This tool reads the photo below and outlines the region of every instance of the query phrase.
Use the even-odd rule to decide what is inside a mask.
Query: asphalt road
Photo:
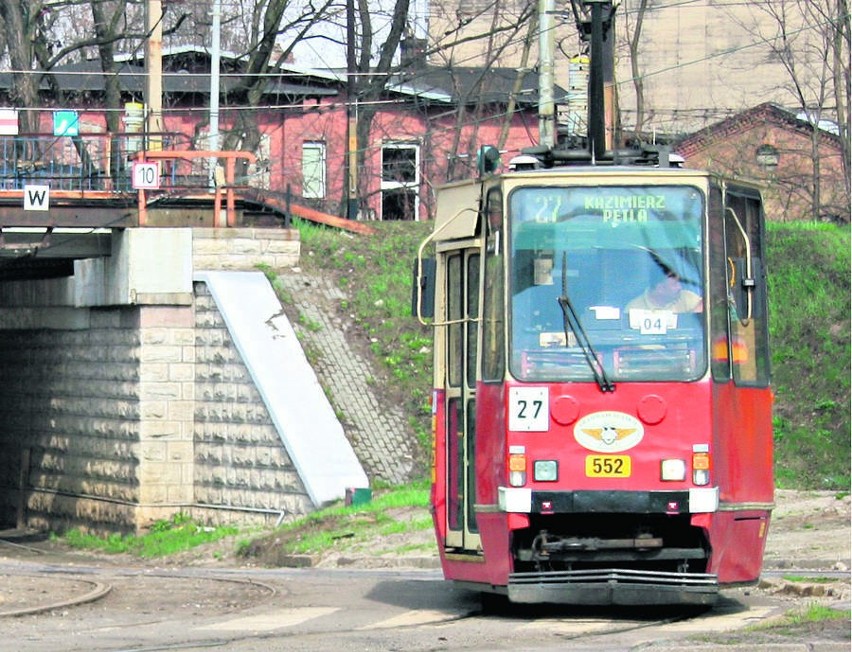
[[[445,582],[432,563],[423,568],[254,568],[212,559],[205,565],[157,565],[125,559],[63,552],[54,547],[0,543],[0,651],[37,652],[148,650],[320,651],[403,650],[410,652],[441,650],[550,650],[605,651],[724,650],[728,652],[838,652],[851,650],[849,620],[797,628],[794,632],[748,628],[814,603],[848,611],[850,607],[850,498],[825,492],[777,492],[778,508],[767,546],[763,579],[759,587],[725,591],[717,607],[701,613],[643,609],[621,610],[515,606],[502,613],[484,613],[478,595]]]
[[[740,649],[750,638],[745,634],[723,646],[701,644],[706,633],[742,633],[744,628],[788,610],[796,598],[759,590],[726,591],[716,608],[703,612],[656,609],[617,609],[515,606],[504,612],[484,613],[477,594],[448,585],[435,570],[361,570],[131,567],[108,564],[85,565],[60,559],[27,559],[19,554],[0,558],[3,591],[0,595],[0,630],[14,652],[220,649],[247,652],[275,650],[348,652],[358,650],[596,650]],[[849,650],[849,640],[814,633],[801,640],[788,640],[777,650],[827,652]],[[25,606],[38,609],[23,614]]]

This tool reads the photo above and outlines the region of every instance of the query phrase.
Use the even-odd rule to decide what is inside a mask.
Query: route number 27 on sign
[[[159,189],[160,185],[160,168],[158,162],[134,162],[132,168],[132,187],[135,189]]]
[[[546,432],[549,428],[549,393],[547,387],[510,387],[509,392],[509,429],[513,431],[540,432]]]

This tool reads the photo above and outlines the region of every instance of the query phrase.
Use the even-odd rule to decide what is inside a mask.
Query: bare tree
[[[803,117],[813,125],[811,144],[812,173],[806,181],[810,197],[811,219],[821,219],[824,207],[821,192],[822,163],[820,130],[827,121],[836,123],[841,141],[843,171],[847,207],[850,195],[849,94],[850,90],[849,35],[849,13],[847,0],[766,0],[754,6],[768,21],[756,21],[751,28],[755,35],[764,41],[772,59],[786,70],[788,82],[785,88]]]
[[[526,22],[527,30],[523,38],[523,45],[519,65],[514,83],[513,82],[512,90],[507,102],[506,112],[497,146],[498,150],[503,149],[507,141],[513,117],[517,104],[517,98],[521,90],[527,69],[529,68],[529,61],[531,53],[533,41],[537,34],[537,26],[536,21],[532,20],[531,15],[523,19],[518,22],[519,27]],[[532,14],[532,6],[530,6],[530,14]]]
[[[456,110],[456,122],[451,151],[457,154],[463,154],[463,159],[457,155],[449,157],[446,175],[448,181],[458,177],[456,166],[461,159],[470,162],[462,174],[469,175],[475,172],[472,166],[479,148],[478,130],[486,115],[487,105],[483,100],[483,92],[491,89],[489,82],[493,79],[490,69],[508,47],[516,45],[518,32],[525,31],[523,51],[521,57],[527,58],[533,40],[537,35],[538,31],[536,22],[529,19],[534,15],[534,5],[530,4],[522,14],[523,19],[512,24],[509,29],[501,28],[504,4],[501,0],[495,0],[490,9],[493,13],[491,19],[491,26],[483,35],[483,51],[481,67],[469,77],[456,79],[454,92],[459,101]],[[515,93],[509,96],[509,105],[504,115],[502,134],[505,143],[515,106],[515,100],[527,71],[523,63],[517,70],[514,82]],[[462,137],[467,132],[467,152],[460,152]]]
[[[640,66],[640,46],[642,42],[642,28],[649,0],[638,0],[638,4],[634,10],[625,10],[622,14],[625,23],[632,81],[634,87],[636,106],[636,115],[634,127],[634,136],[637,141],[642,140],[645,118],[645,107],[644,78]]]
[[[39,1],[20,0],[18,1],[8,0],[0,3],[0,16],[3,20],[10,64],[12,68],[13,86],[10,98],[14,105],[26,109],[21,112],[19,120],[23,132],[38,132],[38,113],[32,109],[38,105],[38,92],[40,77],[32,73],[35,57],[35,50],[40,23],[43,17],[44,5]]]
[[[373,44],[377,34],[370,5],[367,0],[358,0],[355,13],[358,27],[352,25],[350,38],[356,34],[360,34],[356,47],[356,76],[350,87],[354,92],[354,97],[347,97],[348,102],[357,101],[356,133],[359,146],[357,153],[357,169],[365,170],[366,149],[363,145],[369,142],[373,120],[377,112],[376,102],[385,93],[388,81],[395,68],[395,58],[404,35],[408,19],[410,0],[396,0],[384,43],[378,49],[378,56],[374,58]],[[345,187],[342,206],[347,205],[348,193]],[[364,185],[359,174],[359,188]],[[359,198],[363,195],[359,191]]]

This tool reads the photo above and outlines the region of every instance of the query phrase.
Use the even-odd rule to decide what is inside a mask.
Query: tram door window
[[[729,334],[727,352],[731,371],[736,384],[747,386],[766,386],[769,382],[768,328],[766,302],[766,282],[763,261],[763,246],[762,207],[758,196],[747,191],[738,191],[734,188],[726,193],[724,211],[726,295]]]
[[[447,511],[448,545],[474,549],[479,544],[474,511],[475,497],[474,428],[477,345],[477,331],[479,312],[479,279],[480,255],[477,249],[465,249],[447,254],[445,295],[447,312],[446,381],[447,393],[446,418],[448,471],[447,476]]]
[[[501,190],[493,189],[486,197],[487,234],[484,273],[483,326],[482,381],[502,381],[505,373],[504,333],[505,328],[504,289],[504,273],[505,245],[502,224],[503,207]]]
[[[708,201],[708,249],[710,261],[710,298],[711,362],[711,372],[714,380],[720,382],[728,382],[731,376],[728,327],[728,278],[725,239],[724,209],[721,186],[713,185],[710,190]]]

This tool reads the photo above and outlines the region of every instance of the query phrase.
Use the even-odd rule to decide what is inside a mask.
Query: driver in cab
[[[697,313],[703,310],[703,298],[694,292],[683,287],[681,279],[675,271],[669,268],[665,268],[663,277],[654,285],[627,303],[626,310],[640,310],[667,311],[675,313]]]

